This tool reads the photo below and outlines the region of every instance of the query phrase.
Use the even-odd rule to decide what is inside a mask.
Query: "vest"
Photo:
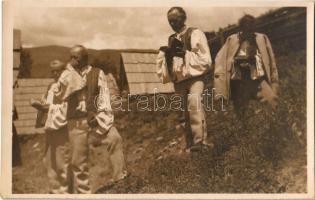
[[[92,67],[91,69],[86,76],[86,87],[82,89],[85,90],[86,96],[86,105],[87,113],[94,113],[98,110],[97,109],[95,101],[97,96],[99,95],[98,78],[100,72],[99,68]],[[69,96],[68,101],[68,105],[67,118],[69,119],[86,117],[88,114],[84,113],[76,111],[76,109],[79,104],[79,95],[78,97],[80,91],[78,91]]]
[[[189,27],[184,34],[180,36],[181,40],[183,43],[183,50],[186,51],[186,50],[191,51],[191,35],[193,31],[197,29],[198,28],[195,28]],[[175,82],[173,71],[173,64],[172,62],[173,58],[167,58],[166,60],[168,71],[173,82],[174,80]],[[168,45],[170,48],[172,40],[176,37],[176,34],[173,34],[169,36],[168,41]]]
[[[234,61],[234,65],[232,67],[232,72],[231,79],[234,80],[255,80],[262,77],[264,75],[263,68],[259,63],[258,51],[258,48],[255,40],[251,42],[251,41],[245,39],[241,41],[240,42],[240,46],[233,59],[242,58],[242,61]],[[248,63],[249,65],[245,68],[240,66],[240,63]]]
[[[196,28],[188,27],[190,28],[187,28],[186,32],[180,37],[182,42],[183,42],[184,50],[192,51],[191,50],[191,35],[194,30],[196,30]],[[169,36],[168,42],[168,46],[170,46],[170,44],[173,38],[176,37],[176,34],[173,34]]]
[[[79,92],[81,92],[81,90],[79,91],[77,91],[70,95],[67,100],[68,105],[67,114],[67,119],[81,118],[86,116],[86,113],[83,113],[76,110],[79,104]]]
[[[99,74],[101,69],[93,67],[92,67],[86,78],[87,82],[86,99],[86,106],[87,112],[95,112],[97,111],[96,102],[95,103],[96,98],[99,94],[99,89],[98,82]]]

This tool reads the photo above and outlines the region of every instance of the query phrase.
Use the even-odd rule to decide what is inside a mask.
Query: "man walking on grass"
[[[278,103],[278,73],[275,58],[271,44],[268,38],[265,34],[255,32],[255,18],[250,15],[246,15],[239,20],[239,25],[240,31],[228,37],[225,43],[218,53],[215,60],[214,79],[214,87],[217,95],[222,96],[227,100],[231,99],[233,102],[234,110],[245,128],[247,124],[247,120],[244,117],[245,112],[251,99],[258,99],[262,102],[266,102],[273,111],[276,108]]]
[[[174,83],[176,93],[180,94],[182,98],[184,107],[185,123],[186,149],[189,151],[198,151],[209,147],[205,141],[207,136],[205,113],[202,102],[202,98],[205,85],[204,81],[205,77],[203,76],[210,70],[211,62],[212,64],[208,43],[205,34],[200,29],[186,26],[186,13],[182,7],[172,7],[167,14],[168,20],[171,27],[175,32],[175,33],[168,37],[168,46],[162,47],[160,49],[157,60],[157,74],[163,83],[172,82]]]

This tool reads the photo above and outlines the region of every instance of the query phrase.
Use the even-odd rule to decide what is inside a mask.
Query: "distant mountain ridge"
[[[64,62],[68,62],[70,56],[69,51],[70,53],[70,47],[67,47],[55,45],[46,46],[27,48],[23,48],[30,53],[32,61],[31,78],[48,78],[52,75],[50,75],[49,63],[53,60],[58,59]],[[102,68],[106,72],[110,72],[115,75],[119,74],[121,63],[121,55],[120,57],[121,52],[127,52],[150,53],[156,53],[156,50],[148,49],[104,49],[102,50],[88,49],[89,57],[89,63],[96,66]]]

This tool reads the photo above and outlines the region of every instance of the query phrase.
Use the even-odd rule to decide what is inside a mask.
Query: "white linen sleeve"
[[[209,48],[206,36],[205,35],[201,30],[197,29],[192,32],[191,39],[191,51],[186,50],[185,58],[185,62],[189,67],[191,74],[201,74],[205,71],[210,69],[212,62]]]
[[[45,125],[45,130],[57,130],[63,127],[67,124],[67,109],[68,105],[67,102],[64,102],[60,104],[50,104]]]
[[[159,51],[156,62],[156,68],[157,74],[162,83],[167,83],[171,81],[171,79],[168,71],[165,57],[165,53],[163,51]]]
[[[106,77],[103,71],[100,71],[98,82],[99,89],[100,89],[98,98],[97,99],[97,113],[95,117],[98,123],[98,125],[96,128],[96,133],[101,134],[106,134],[112,126],[114,121],[114,116],[112,112],[111,104],[110,99],[110,92],[107,83]]]

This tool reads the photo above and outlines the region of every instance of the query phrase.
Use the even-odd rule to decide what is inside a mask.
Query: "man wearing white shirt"
[[[58,193],[82,193],[86,194],[91,193],[89,177],[88,157],[89,151],[89,140],[94,143],[98,142],[107,145],[107,149],[113,170],[111,182],[116,182],[125,178],[127,174],[126,169],[123,151],[122,139],[116,128],[113,125],[114,118],[111,107],[109,90],[107,86],[106,77],[101,69],[88,65],[88,54],[86,48],[80,45],[76,45],[70,50],[71,59],[57,81],[52,96],[60,101],[49,105],[48,116],[51,112],[51,118],[48,118],[45,124],[45,130],[58,129],[62,124],[67,123],[68,133],[65,140],[58,139],[70,144],[66,144],[62,156],[66,158],[64,164],[60,164],[60,168],[66,168],[70,165],[69,170],[61,175],[64,180],[62,190]]]
[[[50,193],[57,194],[68,193],[69,184],[67,178],[69,164],[69,160],[67,155],[68,143],[68,132],[67,121],[65,120],[66,116],[60,118],[63,120],[54,120],[57,113],[50,112],[47,114],[50,106],[54,105],[58,106],[60,111],[66,110],[66,104],[60,104],[63,102],[55,96],[58,91],[58,80],[65,69],[65,64],[58,60],[53,60],[50,64],[54,81],[48,86],[47,91],[40,101],[31,99],[31,105],[37,109],[38,111],[36,126],[37,128],[42,127],[46,124],[51,124],[50,128],[45,127],[46,145],[45,147],[44,164],[47,170],[47,175],[49,179]],[[46,114],[49,117],[45,117]]]
[[[171,27],[175,32],[168,38],[168,46],[162,47],[160,49],[157,60],[157,74],[163,83],[173,82],[175,87],[176,92],[182,96],[184,105],[185,120],[186,148],[192,151],[200,151],[203,147],[208,147],[205,140],[207,136],[205,113],[202,102],[204,87],[204,74],[209,71],[212,63],[208,44],[205,34],[198,28],[187,27],[185,24],[186,18],[186,14],[182,7],[172,7],[167,14],[168,20]]]
[[[88,54],[86,48],[81,45],[76,45],[71,50],[71,60],[69,64],[79,73],[85,83],[85,87],[83,89],[83,93],[76,95],[78,96],[72,95],[68,100],[68,111],[67,115],[70,139],[70,143],[73,147],[72,160],[72,168],[74,176],[74,184],[78,184],[77,192],[84,193],[90,193],[88,177],[88,167],[87,163],[88,155],[88,138],[93,144],[98,143],[107,145],[107,150],[109,154],[109,158],[113,169],[112,178],[112,182],[116,182],[125,178],[127,174],[124,157],[122,139],[116,128],[113,126],[114,118],[111,107],[109,90],[107,84],[106,77],[102,70],[88,65]],[[80,110],[85,110],[85,115],[80,115],[77,111]],[[84,101],[79,102],[84,98]]]

